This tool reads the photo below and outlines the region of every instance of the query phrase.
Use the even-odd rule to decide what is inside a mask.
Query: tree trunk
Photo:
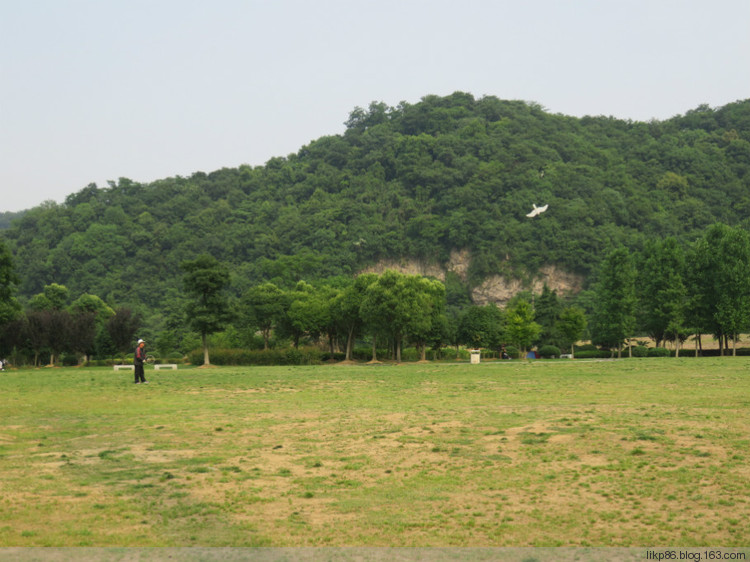
[[[346,349],[346,353],[345,360],[350,362],[352,353],[353,341],[354,328],[353,327],[349,329],[347,340]]]
[[[206,332],[201,334],[202,340],[204,359],[204,365],[210,365],[208,346],[207,336]]]
[[[372,350],[372,362],[376,362],[377,361],[376,354],[377,340],[377,336],[373,335]]]

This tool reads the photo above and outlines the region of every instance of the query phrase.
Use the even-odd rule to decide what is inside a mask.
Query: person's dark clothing
[[[134,362],[134,367],[135,383],[146,382],[144,372],[144,363],[146,356],[145,346],[143,347],[139,346],[135,349]]]

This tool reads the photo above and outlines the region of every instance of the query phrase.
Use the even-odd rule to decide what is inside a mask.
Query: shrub
[[[216,349],[210,350],[210,360],[213,365],[244,365],[248,366],[295,365],[310,365],[322,363],[323,352],[314,348],[303,348],[297,349],[290,348],[286,349],[253,350],[239,349]],[[188,353],[188,359],[191,364],[199,365],[203,364],[203,352],[200,348]]]
[[[576,350],[574,355],[576,359],[608,358],[612,357],[611,356],[611,352],[607,350],[600,350],[596,349],[594,350]]]
[[[355,347],[352,351],[352,359],[360,361],[370,361],[372,358],[372,346],[368,347]],[[381,348],[376,349],[377,354],[377,358],[380,360],[391,356],[388,350]]]
[[[550,358],[559,358],[561,352],[559,348],[553,345],[543,345],[539,350],[539,355],[543,358],[549,359]]]
[[[74,354],[63,354],[61,358],[60,362],[62,366],[78,366],[78,357]]]
[[[513,346],[508,345],[507,347],[506,345],[506,351],[511,358],[512,359],[519,359],[520,355],[520,350],[517,348]]]
[[[433,360],[456,359],[456,349],[453,347],[444,347],[446,348],[434,349],[428,349],[426,355],[427,359],[433,361]]]
[[[648,351],[649,351],[647,347],[640,345],[636,345],[638,346],[633,346],[631,350],[633,358],[634,357],[648,357]]]
[[[669,357],[671,354],[670,350],[663,348],[650,348],[649,347],[647,357]]]

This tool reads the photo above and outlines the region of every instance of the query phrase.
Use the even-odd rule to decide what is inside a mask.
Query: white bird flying
[[[546,211],[548,207],[548,204],[545,205],[541,207],[537,207],[536,204],[533,204],[533,210],[529,213],[526,216],[530,218],[534,217]]]

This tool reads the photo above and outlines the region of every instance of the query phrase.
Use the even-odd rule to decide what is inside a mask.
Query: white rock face
[[[581,276],[561,270],[554,265],[542,266],[537,275],[529,281],[524,282],[520,280],[503,276],[492,276],[488,278],[479,286],[473,289],[472,298],[477,305],[485,305],[493,302],[502,308],[514,295],[525,290],[530,290],[536,293],[541,293],[545,282],[550,290],[554,290],[561,296],[577,293],[582,290],[585,279]],[[361,273],[381,273],[389,269],[397,271],[404,274],[429,276],[444,281],[446,272],[452,271],[465,281],[471,261],[471,256],[468,250],[453,250],[449,262],[445,268],[433,263],[425,263],[418,260],[384,260],[362,271]]]

